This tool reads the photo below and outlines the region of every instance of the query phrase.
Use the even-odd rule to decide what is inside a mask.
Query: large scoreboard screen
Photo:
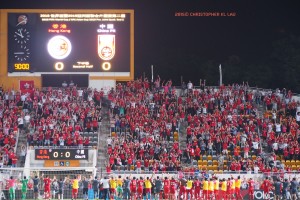
[[[44,10],[40,12],[31,12],[26,10],[22,12],[7,12],[8,28],[8,62],[9,72],[59,73],[88,73],[94,75],[99,75],[107,73],[114,74],[118,74],[122,76],[130,76],[133,69],[133,10],[82,10]]]

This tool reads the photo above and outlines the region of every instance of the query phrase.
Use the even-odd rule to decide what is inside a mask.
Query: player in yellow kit
[[[193,191],[192,193],[193,187],[193,181],[191,177],[190,176],[186,184],[186,192],[187,198],[188,198],[192,199],[193,197],[192,198],[193,194]]]
[[[239,175],[236,180],[235,178],[235,191],[236,199],[243,199],[240,191],[241,185],[241,180]]]
[[[215,199],[218,199],[219,197],[219,188],[220,184],[218,179],[219,178],[215,177],[214,186],[214,193]]]
[[[121,200],[122,199],[123,191],[123,186],[122,188],[123,184],[123,180],[121,176],[119,174],[119,176],[116,181],[117,185],[116,191],[117,195],[116,193],[117,198],[115,199],[120,199]]]
[[[75,199],[73,200],[77,199],[79,186],[79,181],[81,177],[79,176],[75,176],[72,182],[72,199]]]
[[[117,179],[116,181],[112,175],[110,182],[109,180],[110,188],[110,196],[113,198],[115,198],[116,194],[117,183]]]
[[[203,195],[204,199],[209,199],[208,192],[208,181],[206,177],[205,180],[204,179],[202,186],[203,184]]]
[[[227,198],[227,180],[226,182],[225,178],[223,178],[221,184],[221,192],[220,190],[221,194],[220,195],[221,199],[222,199],[226,200]]]
[[[235,181],[233,177],[231,177],[231,180],[230,180],[232,184],[231,185],[231,189],[230,187],[231,193],[232,196],[230,198],[232,197],[234,199],[235,195],[235,188],[236,190],[235,185]]]
[[[213,199],[214,197],[214,183],[213,179],[210,179],[208,187],[208,194],[210,199]]]
[[[149,200],[151,199],[151,191],[152,185],[151,180],[153,176],[153,174],[151,178],[147,177],[146,178],[145,182],[144,180],[145,187],[145,191],[146,199]]]

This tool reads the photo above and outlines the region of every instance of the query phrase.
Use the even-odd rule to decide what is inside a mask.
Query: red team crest
[[[98,54],[101,59],[107,61],[107,60],[111,60],[114,57],[115,53],[115,35],[98,35]]]

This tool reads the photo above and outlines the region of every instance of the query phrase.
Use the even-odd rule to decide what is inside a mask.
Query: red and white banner
[[[21,81],[19,82],[19,86],[21,93],[21,95],[26,94],[30,95],[31,98],[33,98],[34,92],[34,81],[32,80],[28,80],[30,81]]]
[[[27,81],[21,80],[20,79],[19,86],[19,87],[21,91],[24,90],[33,90],[34,88],[34,81],[32,80]]]

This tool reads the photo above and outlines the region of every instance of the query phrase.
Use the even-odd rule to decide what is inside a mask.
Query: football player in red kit
[[[251,177],[248,182],[249,194],[249,200],[253,200],[254,198],[254,184],[255,184],[253,180],[252,179]]]
[[[134,178],[130,181],[130,193],[133,200],[137,199],[136,198],[137,192],[137,182],[136,177],[132,177]]]
[[[168,199],[169,199],[170,187],[170,181],[167,176],[166,178],[165,176],[164,182],[163,180],[164,188],[164,195],[165,197],[163,198]]]
[[[142,177],[141,176],[139,180],[137,180],[138,189],[137,187],[137,195],[138,199],[143,199],[143,193],[144,185],[144,181]]]
[[[197,200],[200,200],[200,196],[201,184],[200,180],[197,178],[196,177],[193,183],[194,194],[194,198]]]
[[[170,199],[176,199],[176,191],[178,183],[174,178],[173,176],[172,179],[170,181]]]

